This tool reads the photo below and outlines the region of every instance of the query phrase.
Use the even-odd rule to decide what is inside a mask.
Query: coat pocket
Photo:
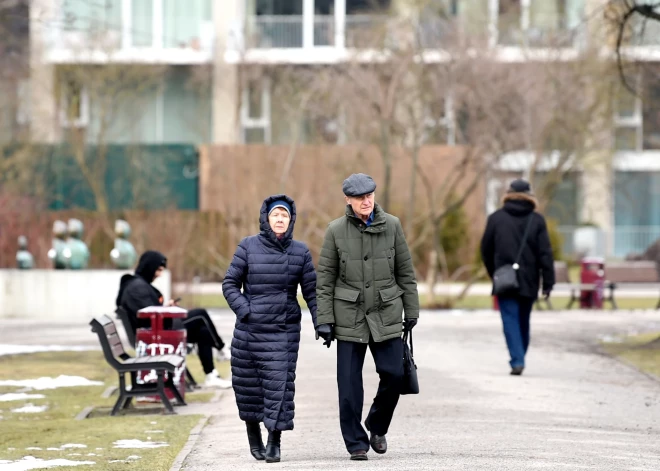
[[[342,287],[335,287],[334,294],[334,300],[333,304],[335,317],[335,322],[337,326],[346,327],[353,327],[357,324],[358,302],[360,292],[361,291]]]
[[[397,284],[396,285],[379,290],[379,294],[381,299],[381,304],[379,309],[382,321],[385,326],[395,325],[402,322],[403,302],[401,298],[403,291]]]

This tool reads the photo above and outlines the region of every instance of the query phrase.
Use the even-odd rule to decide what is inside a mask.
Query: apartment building
[[[115,112],[103,137],[111,142],[174,143],[287,143],[289,136],[279,125],[283,120],[276,96],[272,96],[267,83],[241,87],[240,67],[247,65],[330,67],[347,59],[348,51],[367,50],[372,46],[363,40],[367,31],[403,15],[416,18],[425,49],[441,53],[450,22],[461,25],[461,34],[474,38],[506,67],[527,61],[542,61],[550,58],[572,61],[590,44],[609,42],[603,30],[608,0],[439,0],[430,2],[434,16],[414,8],[409,0],[70,0],[33,0],[30,11],[31,59],[31,128],[34,139],[58,143],[70,127],[86,127],[91,142],[101,129],[97,98],[84,83],[70,83],[60,77],[73,67],[97,72],[102,68],[139,69],[153,84]],[[620,257],[645,248],[660,235],[660,134],[660,83],[657,79],[660,56],[660,23],[635,23],[636,41],[626,49],[627,58],[642,66],[634,79],[641,92],[638,96],[621,94],[616,100],[609,142],[595,156],[596,165],[576,170],[561,182],[548,212],[559,221],[569,246],[574,228],[585,222],[596,223],[606,235],[606,254]],[[490,176],[485,212],[493,211],[508,179],[516,175],[528,176],[534,155],[522,149],[502,158],[499,171]],[[440,121],[447,129],[442,135],[449,145],[454,144],[455,115],[449,103]],[[345,142],[345,135],[330,132],[332,137],[322,142]],[[314,132],[301,136],[313,142]],[[438,10],[446,21],[438,21]],[[323,125],[333,127],[331,118]]]

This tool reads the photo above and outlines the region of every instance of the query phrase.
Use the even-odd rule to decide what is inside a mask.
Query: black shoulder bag
[[[513,292],[519,289],[519,283],[518,276],[519,264],[518,264],[527,240],[532,220],[533,213],[528,218],[524,234],[515,260],[513,264],[504,265],[495,270],[493,277],[493,293],[496,295]]]
[[[419,394],[419,386],[417,372],[417,367],[413,358],[413,350],[412,331],[405,331],[403,337],[403,361],[404,373],[403,380],[400,395]],[[410,334],[410,347],[408,344],[408,337]]]

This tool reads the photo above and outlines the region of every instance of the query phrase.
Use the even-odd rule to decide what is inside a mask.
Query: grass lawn
[[[134,413],[125,416],[111,417],[100,412],[95,413],[91,419],[74,420],[75,416],[87,406],[94,406],[103,411],[112,406],[117,398],[116,394],[106,399],[101,397],[102,392],[109,386],[118,384],[116,372],[104,361],[101,351],[27,354],[3,357],[0,362],[0,380],[36,379],[43,376],[56,377],[60,375],[81,376],[90,380],[103,382],[104,386],[70,387],[48,390],[35,390],[25,391],[19,387],[0,386],[0,394],[23,392],[30,394],[42,394],[46,398],[0,402],[0,460],[19,460],[28,455],[42,459],[65,459],[77,461],[92,461],[97,464],[58,468],[83,471],[120,470],[160,470],[167,471],[201,417],[197,415],[163,415],[160,408],[157,413],[147,415]],[[125,439],[168,443],[167,447],[158,448],[128,449],[113,448],[113,443]],[[188,402],[209,401],[214,393],[205,391],[185,394]],[[48,406],[46,411],[35,413],[11,412],[27,404]],[[199,381],[203,378],[198,359],[192,355],[188,357],[189,367]],[[82,444],[85,448],[61,448],[66,444]],[[218,367],[226,372],[229,366],[224,363]],[[139,456],[139,459],[125,460],[130,456]]]
[[[210,294],[208,295],[188,295],[183,297],[182,306],[191,306],[207,308],[207,309],[214,308],[218,309],[223,308],[228,308],[226,301],[221,294]],[[467,296],[452,307],[456,309],[488,309],[492,308],[493,302],[492,297],[486,296]],[[655,309],[658,300],[657,296],[656,298],[618,298],[617,302],[619,309]],[[568,305],[569,297],[552,297],[551,301],[555,309],[562,310]],[[427,296],[421,294],[420,299],[421,308],[428,307],[428,301]],[[441,296],[436,296],[436,303],[447,303],[448,299]],[[303,309],[307,306],[301,296],[299,297],[299,303]],[[579,302],[575,302],[571,309],[579,309]],[[609,303],[606,303],[605,309],[610,309]]]
[[[609,355],[617,356],[631,363],[641,370],[654,375],[660,378],[660,332],[655,332],[625,338],[619,343],[604,343],[603,347]]]

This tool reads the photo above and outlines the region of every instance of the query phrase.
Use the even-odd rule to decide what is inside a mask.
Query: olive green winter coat
[[[335,336],[339,340],[368,343],[371,335],[374,341],[379,342],[400,336],[402,331],[402,314],[405,309],[405,318],[419,318],[419,303],[417,287],[411,256],[399,219],[385,212],[376,203],[373,222],[368,226],[355,216],[350,206],[346,207],[346,215],[330,223],[326,232],[317,270],[317,324],[333,324]]]

